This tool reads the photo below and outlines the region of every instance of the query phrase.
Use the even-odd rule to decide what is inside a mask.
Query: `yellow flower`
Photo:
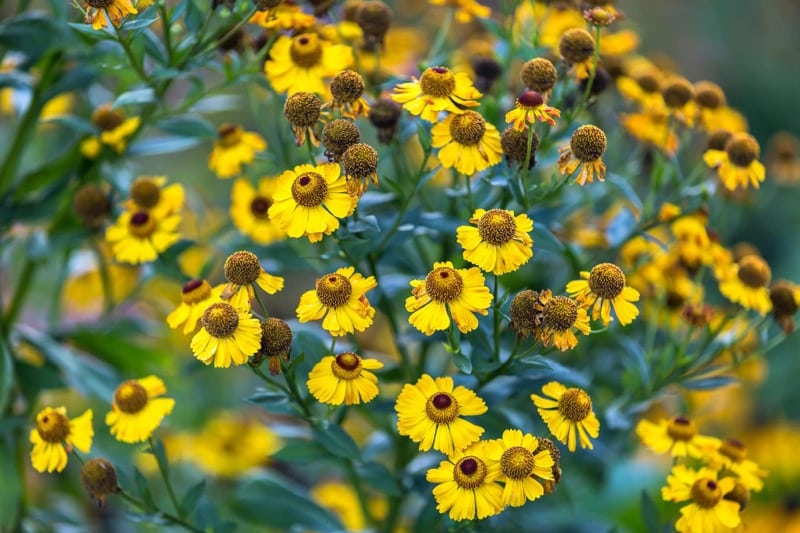
[[[450,7],[456,8],[455,17],[458,22],[465,24],[471,22],[475,18],[489,18],[491,15],[491,9],[487,6],[481,4],[474,0],[428,0],[431,5],[446,5]]]
[[[721,445],[718,438],[698,434],[696,426],[692,421],[684,417],[676,417],[671,419],[662,419],[656,423],[643,419],[636,425],[636,433],[642,441],[642,443],[656,453],[660,454],[669,452],[672,457],[687,457],[702,458]]]
[[[538,42],[542,47],[557,48],[562,34],[570,28],[584,28],[586,23],[579,9],[568,7],[568,4],[554,4],[550,2],[534,1],[536,2],[521,2],[515,10],[513,18],[513,31],[516,39],[528,39],[535,34],[538,38]]]
[[[363,331],[372,324],[375,311],[366,298],[365,293],[377,286],[375,278],[371,276],[365,278],[352,267],[346,267],[325,275],[315,281],[315,289],[307,291],[301,296],[296,312],[300,323],[323,319],[322,327],[334,336],[342,336],[355,331]]]
[[[439,112],[444,111],[455,114],[462,114],[465,107],[475,107],[480,104],[476,101],[482,94],[474,86],[465,73],[454,73],[444,66],[437,66],[426,69],[419,80],[398,84],[394,89],[392,99],[400,104],[413,115],[417,115],[430,122],[437,122]]]
[[[486,271],[492,271],[496,276],[515,271],[532,257],[533,242],[529,234],[533,229],[533,221],[525,214],[515,215],[513,211],[497,209],[485,210],[480,208],[475,210],[469,222],[477,226],[458,226],[457,231],[457,241],[464,249],[463,255],[464,259]]]
[[[641,141],[652,145],[658,148],[668,155],[675,155],[679,144],[679,140],[669,119],[669,114],[665,112],[644,112],[642,113],[621,114],[620,118],[620,122],[625,130],[632,136]]]
[[[718,532],[731,531],[742,523],[739,514],[741,504],[724,498],[735,486],[735,479],[728,477],[718,480],[716,472],[708,468],[694,470],[682,465],[676,465],[667,479],[668,486],[662,487],[662,498],[666,501],[682,502],[692,501],[680,509],[681,516],[675,524],[677,531],[689,533],[713,531]]]
[[[558,162],[559,171],[564,175],[571,175],[580,167],[580,171],[575,182],[582,186],[595,180],[604,181],[606,168],[601,158],[607,147],[607,138],[602,129],[592,125],[585,125],[578,128],[572,135],[570,145],[560,149],[560,156]]]
[[[556,124],[554,117],[560,117],[560,111],[553,107],[546,105],[543,96],[538,92],[531,90],[527,90],[518,97],[514,108],[506,113],[505,118],[506,122],[512,124],[515,130],[522,131],[526,129],[527,125],[532,125],[538,120],[542,122],[546,122],[552,126]]]
[[[434,262],[434,269],[422,280],[411,280],[412,295],[405,300],[406,310],[410,312],[409,323],[420,331],[427,335],[432,335],[435,331],[449,329],[451,318],[462,334],[475,330],[479,325],[474,313],[479,313],[485,316],[493,298],[485,283],[483,276],[478,268],[454,269],[452,262]]]
[[[61,472],[66,468],[68,460],[68,454],[74,447],[85,453],[89,453],[94,433],[92,426],[92,410],[88,410],[78,417],[70,420],[67,416],[65,407],[61,406],[56,408],[48,407],[37,413],[36,428],[31,431],[29,439],[33,446],[30,456],[33,468],[39,472]]]
[[[598,419],[592,409],[592,402],[590,396],[583,390],[579,388],[567,388],[560,383],[553,381],[543,386],[542,391],[546,398],[532,393],[531,398],[536,406],[539,414],[552,434],[563,444],[567,444],[570,451],[574,452],[576,448],[576,434],[582,448],[593,449],[593,444],[590,438],[598,438],[600,427]]]
[[[738,480],[746,489],[754,491],[760,491],[764,485],[763,478],[767,477],[767,472],[761,469],[757,463],[747,458],[747,451],[745,445],[740,441],[733,439],[725,439],[720,443],[718,447],[712,450],[705,458],[709,466],[716,469],[725,469],[735,474]]]
[[[167,178],[163,176],[140,176],[131,185],[129,192],[129,198],[125,203],[125,208],[130,211],[146,210],[159,219],[180,212],[184,202],[184,190],[182,184],[176,183],[166,186]]]
[[[503,496],[503,504],[518,507],[541,497],[544,493],[544,488],[537,478],[545,480],[553,480],[553,467],[555,463],[550,451],[543,449],[537,453],[540,444],[537,438],[529,434],[523,434],[519,429],[507,429],[503,433],[501,438],[487,442],[486,447],[486,455],[490,460],[499,462],[504,485]]]
[[[320,94],[326,94],[327,90],[324,80],[351,66],[353,62],[353,53],[351,48],[344,44],[334,44],[322,39],[315,33],[304,33],[291,37],[280,35],[270,49],[270,58],[265,64],[265,73],[276,92],[291,94],[300,91],[305,91]]]
[[[364,359],[353,353],[346,352],[335,356],[330,355],[324,357],[313,367],[308,376],[307,384],[309,391],[318,401],[331,405],[354,405],[371,401],[378,395],[378,379],[370,370],[383,368],[383,363],[373,359]]]
[[[167,392],[164,382],[153,374],[144,378],[124,382],[117,387],[113,396],[112,409],[105,417],[105,423],[110,426],[110,432],[117,440],[127,443],[135,443],[147,440],[161,423],[164,417],[172,412],[175,402],[173,398],[159,398]]]
[[[398,415],[397,427],[399,434],[410,437],[412,441],[418,442],[420,451],[427,451],[432,448],[450,456],[477,441],[484,432],[483,428],[461,418],[461,416],[473,416],[485,413],[488,409],[483,400],[472,391],[462,386],[454,387],[452,377],[433,378],[427,374],[423,374],[414,385],[405,384],[397,398],[395,408]]]
[[[340,520],[346,531],[363,531],[367,529],[368,523],[360,504],[357,493],[350,484],[337,481],[325,481],[313,487],[310,491],[311,498],[321,506],[330,511]],[[386,516],[388,509],[386,499],[380,498],[368,497],[367,504],[371,516],[379,520]]]
[[[313,15],[303,12],[300,6],[289,4],[285,2],[281,2],[276,8],[262,11],[256,11],[248,22],[252,24],[257,24],[268,30],[272,29],[302,31],[313,27],[316,22],[316,18]]]
[[[716,169],[722,183],[727,189],[733,191],[739,188],[746,189],[749,185],[757,189],[765,179],[766,173],[764,165],[759,161],[760,147],[757,141],[750,135],[744,132],[735,134],[726,142],[724,150],[709,149],[703,155],[704,162],[710,167]]]
[[[209,305],[221,300],[221,294],[224,286],[212,288],[206,280],[197,279],[193,279],[184,284],[181,294],[181,302],[177,308],[167,316],[166,320],[171,329],[176,329],[183,325],[183,334],[189,334],[194,332],[200,319]]]
[[[578,342],[574,329],[587,336],[591,330],[586,308],[580,302],[565,296],[553,296],[550,290],[540,291],[538,305],[541,306],[541,324],[537,332],[537,338],[545,347],[551,344],[561,351],[565,351],[574,348]]]
[[[738,261],[719,271],[719,289],[721,294],[731,301],[739,304],[746,309],[752,309],[764,315],[772,310],[772,303],[770,299],[768,286],[771,278],[771,271],[768,264],[759,255],[751,254],[742,258]]]
[[[273,204],[273,197],[278,181],[276,177],[266,177],[259,180],[257,189],[253,187],[247,179],[239,179],[234,182],[231,195],[232,199],[230,210],[231,219],[240,232],[249,237],[257,244],[265,245],[283,238],[286,234],[270,218],[268,214],[269,207]]]
[[[153,261],[157,259],[159,253],[163,252],[179,240],[180,236],[176,231],[181,217],[175,214],[161,218],[146,210],[139,210],[134,212],[126,211],[121,214],[114,225],[106,229],[105,238],[112,246],[112,251],[116,260],[123,263],[136,264]]]
[[[440,149],[437,156],[444,168],[456,168],[457,171],[470,177],[475,173],[501,162],[503,153],[500,141],[500,135],[496,128],[485,120],[479,113],[467,110],[459,114],[450,114],[441,122],[434,125],[431,132],[432,136],[432,146]]]
[[[244,131],[240,126],[228,124],[221,126],[218,130],[218,137],[209,158],[209,169],[213,171],[221,178],[229,178],[241,174],[243,165],[252,163],[255,159],[255,152],[264,151],[267,147],[266,141],[257,133]]]
[[[656,69],[648,69],[634,77],[620,76],[616,81],[618,90],[622,96],[634,102],[642,109],[649,112],[665,112],[666,106],[662,92],[662,77]]]
[[[283,172],[273,197],[274,201],[268,212],[269,217],[292,238],[307,236],[310,242],[319,242],[324,235],[329,235],[339,227],[339,219],[349,216],[354,212],[358,200],[348,193],[346,178],[341,173],[340,165],[333,163],[314,166],[306,164],[297,166],[293,169]]]
[[[334,76],[330,83],[330,89],[332,100],[324,105],[323,108],[331,107],[333,109],[338,109],[343,117],[347,117],[355,120],[360,116],[367,117],[371,108],[363,95],[365,84],[362,76],[356,71],[350,69],[346,69]]]
[[[227,282],[221,295],[222,299],[227,301],[237,309],[250,310],[250,302],[255,296],[254,283],[268,294],[274,294],[282,289],[285,281],[282,277],[270,275],[264,271],[257,256],[250,251],[238,251],[231,254],[225,261],[224,272]]]
[[[247,311],[240,310],[225,302],[219,302],[211,305],[206,309],[200,320],[202,327],[193,337],[190,345],[195,357],[206,365],[213,363],[215,368],[227,368],[232,365],[241,365],[246,363],[249,357],[255,354],[261,348],[261,336],[262,332],[261,323]]]
[[[587,308],[592,306],[592,319],[597,320],[599,317],[606,326],[612,321],[611,312],[612,307],[622,326],[628,325],[638,316],[639,310],[633,302],[639,301],[639,292],[631,287],[627,286],[625,275],[619,267],[612,263],[602,263],[597,265],[589,272],[584,271],[580,273],[581,279],[570,281],[566,287],[567,292],[574,298],[583,299]]]
[[[114,26],[119,26],[123,18],[130,14],[138,14],[137,9],[133,7],[131,0],[84,0],[87,6],[85,19],[85,23],[92,24],[92,28],[96,30],[106,27],[106,14]]]
[[[426,481],[437,484],[432,491],[437,503],[437,510],[441,513],[449,512],[450,518],[455,521],[481,519],[500,513],[504,508],[503,491],[498,482],[501,477],[500,465],[498,461],[490,459],[486,451],[486,443],[478,442],[459,453],[450,454],[447,460],[440,462],[439,467],[427,470]]]
[[[126,118],[123,112],[118,109],[111,109],[111,104],[105,104],[98,107],[93,113],[91,119],[92,123],[99,131],[99,135],[90,137],[81,142],[80,151],[87,158],[94,159],[99,156],[103,146],[107,146],[119,154],[123,153],[127,146],[129,138],[137,132],[141,122],[139,117]]]

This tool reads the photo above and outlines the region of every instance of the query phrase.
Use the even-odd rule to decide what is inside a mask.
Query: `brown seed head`
[[[343,153],[350,147],[360,142],[361,138],[359,129],[352,121],[345,119],[335,119],[325,124],[323,128],[321,137],[322,142],[326,149],[326,154],[331,161],[339,161]]]
[[[527,155],[528,135],[528,128],[518,131],[512,127],[508,127],[501,133],[501,146],[509,164],[516,163],[524,164]],[[534,131],[532,139],[531,150],[530,167],[533,167],[535,163],[535,153],[538,148],[539,138]]]
[[[527,88],[541,93],[545,93],[553,88],[557,80],[557,72],[555,67],[551,61],[545,58],[535,58],[523,64],[520,75],[522,82]]]
[[[91,498],[95,500],[100,508],[103,506],[105,501],[105,497],[109,494],[118,492],[120,489],[117,482],[117,478],[115,470],[112,464],[107,460],[103,458],[90,458],[82,465],[80,473],[80,482]]]
[[[574,156],[582,162],[592,162],[601,158],[607,147],[607,138],[603,130],[593,125],[584,125],[575,130],[571,138],[570,147]]]
[[[110,213],[111,209],[111,203],[107,194],[100,186],[93,184],[86,184],[77,190],[73,199],[73,208],[76,215],[80,218],[84,225],[90,228],[95,229],[99,228]]]
[[[580,63],[592,57],[595,49],[595,39],[588,31],[582,28],[572,28],[563,33],[559,42],[559,50],[562,58],[569,63]]]
[[[310,127],[317,123],[320,117],[322,103],[320,99],[316,94],[307,92],[300,91],[289,96],[284,106],[284,114],[292,125],[298,127]]]
[[[662,91],[662,95],[667,106],[674,109],[683,107],[694,98],[694,87],[687,79],[679,77],[674,77],[667,82]]]
[[[345,175],[357,179],[364,179],[376,173],[378,164],[378,153],[372,146],[362,143],[356,143],[346,149],[341,158],[341,162]]]
[[[726,105],[726,98],[724,93],[720,86],[713,82],[709,81],[699,81],[694,84],[695,94],[695,99],[700,107],[713,110]]]

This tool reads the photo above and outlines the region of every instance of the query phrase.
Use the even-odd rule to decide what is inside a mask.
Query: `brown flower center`
[[[477,225],[479,233],[482,239],[490,244],[499,246],[508,242],[514,237],[517,228],[515,219],[508,211],[497,209],[493,209],[488,211],[482,216]]]
[[[148,401],[148,394],[146,389],[136,380],[129,380],[119,385],[114,394],[114,403],[120,411],[130,414],[134,414],[140,412],[146,405]]]
[[[682,417],[676,417],[669,421],[667,428],[667,432],[668,436],[675,440],[684,441],[691,441],[697,433],[697,429],[693,422],[686,418]]]
[[[487,475],[487,468],[484,462],[479,458],[472,456],[466,456],[459,460],[456,464],[453,471],[454,477],[454,481],[461,487],[469,490],[474,489],[482,485]]]
[[[224,124],[218,128],[217,132],[218,136],[218,143],[225,148],[229,148],[235,146],[240,143],[242,137],[243,131],[241,127],[231,124]]]
[[[771,278],[771,271],[767,263],[759,256],[752,254],[746,256],[741,259],[738,265],[737,275],[743,284],[751,288],[759,288],[767,286]]]
[[[626,279],[625,275],[620,268],[612,263],[602,263],[595,266],[590,273],[589,284],[591,291],[603,299],[612,300],[621,294],[626,284]]]
[[[318,35],[311,33],[306,33],[293,38],[290,48],[290,57],[295,64],[305,68],[309,68],[318,64],[322,57],[323,51]]]
[[[725,149],[731,162],[738,167],[745,168],[749,166],[752,162],[758,158],[760,151],[760,146],[754,137],[746,133],[735,133],[725,145]]]
[[[447,303],[459,297],[463,290],[463,280],[460,274],[452,268],[446,267],[437,267],[426,276],[425,283],[425,289],[432,299],[438,302]]]
[[[231,336],[237,329],[239,322],[239,315],[236,309],[228,303],[222,302],[211,304],[201,317],[201,323],[211,336],[218,338],[225,338]]]
[[[501,470],[503,474],[512,479],[523,479],[529,476],[533,471],[535,463],[533,454],[528,450],[520,446],[515,446],[504,451],[500,459]]]
[[[156,231],[156,220],[147,211],[138,211],[131,216],[129,222],[129,230],[130,234],[140,239],[145,239],[151,236]]]
[[[160,198],[160,187],[151,179],[140,176],[132,185],[130,191],[131,199],[138,205],[144,208],[149,209],[157,205]]]
[[[110,105],[104,105],[97,108],[92,114],[91,119],[92,123],[102,131],[112,131],[121,125],[125,119],[124,115],[119,110],[112,110]],[[93,7],[103,8],[111,4],[114,0],[93,0],[97,3],[106,5],[95,6],[90,2],[86,2]]]
[[[181,296],[183,302],[190,305],[195,304],[204,300],[210,296],[211,292],[211,286],[207,281],[200,279],[194,279],[189,281],[183,286]]]
[[[347,104],[352,103],[362,96],[365,86],[362,76],[357,72],[347,69],[334,76],[330,83],[330,90],[336,104]]]
[[[582,28],[574,28],[568,30],[562,34],[559,44],[559,50],[562,57],[569,63],[580,63],[592,57],[595,47],[595,39],[588,31]]]
[[[331,364],[331,370],[335,377],[342,380],[353,380],[360,376],[362,369],[361,359],[355,354],[349,352],[345,352],[336,356]]]
[[[746,457],[746,449],[743,443],[735,439],[729,439],[724,440],[719,448],[719,452],[730,459],[735,463],[742,462]]]
[[[715,507],[718,502],[722,499],[722,493],[718,483],[714,480],[707,478],[699,478],[692,486],[690,492],[691,498],[698,507],[705,509],[709,509]]]
[[[316,293],[321,303],[327,307],[331,307],[336,308],[345,305],[349,300],[352,294],[352,284],[348,278],[338,273],[331,273],[318,279],[316,283]]]
[[[45,412],[37,417],[37,431],[39,435],[45,442],[52,443],[58,443],[62,442],[69,436],[70,432],[69,420],[65,415],[60,412],[53,409],[49,409]]]
[[[322,204],[327,197],[328,187],[324,178],[319,174],[312,172],[308,172],[297,177],[293,183],[291,188],[292,196],[297,204],[306,207],[316,207]]]
[[[422,74],[420,80],[420,87],[423,94],[436,97],[449,97],[454,91],[456,87],[455,77],[451,71],[445,67],[439,66],[426,69]]]
[[[255,196],[250,204],[250,209],[251,213],[255,218],[262,219],[268,219],[268,211],[272,204],[272,200],[264,196]]]
[[[426,403],[425,411],[428,418],[437,424],[449,424],[457,418],[459,413],[459,404],[452,394],[444,392],[440,392],[429,397]]]
[[[226,260],[224,266],[224,273],[227,280],[231,283],[242,286],[254,283],[258,278],[262,271],[262,267],[260,262],[256,255],[248,251],[237,251],[230,255]]]
[[[460,144],[470,146],[478,144],[483,138],[486,131],[486,123],[483,117],[479,113],[472,111],[467,111],[458,115],[454,115],[450,124],[450,134],[454,141]]]
[[[578,317],[578,307],[577,303],[574,299],[564,296],[556,296],[544,305],[543,316],[544,324],[548,327],[558,331],[565,331],[571,328],[575,323]]]
[[[572,135],[570,145],[571,150],[575,157],[582,162],[591,162],[599,160],[605,151],[607,146],[607,138],[603,130],[593,125],[585,125],[578,128]]]
[[[578,388],[571,388],[566,390],[558,402],[558,408],[561,415],[571,422],[581,422],[589,415],[592,410],[592,404],[590,396],[584,391]]]
[[[271,317],[261,322],[262,331],[261,344],[261,352],[268,357],[281,356],[287,357],[291,349],[293,338],[292,330],[286,322],[277,318]]]

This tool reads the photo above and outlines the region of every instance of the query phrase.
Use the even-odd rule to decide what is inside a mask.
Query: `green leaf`
[[[713,376],[682,382],[681,385],[686,388],[693,390],[711,390],[723,387],[736,382],[737,381],[734,377],[723,375],[718,376]]]
[[[203,479],[188,490],[185,494],[181,501],[180,506],[183,513],[186,514],[192,513],[203,494],[206,486],[206,479]]]
[[[128,91],[123,93],[118,96],[112,106],[112,110],[122,106],[134,104],[136,105],[141,104],[146,104],[155,102],[155,91],[151,88],[144,88]]]
[[[134,18],[128,18],[125,23],[121,27],[121,29],[133,32],[136,30],[141,30],[148,27],[160,18],[157,16],[146,16],[142,17],[138,16]]]
[[[641,495],[641,499],[642,517],[647,531],[656,531],[660,530],[660,525],[661,523],[659,511],[655,503],[647,490],[642,490]]]
[[[359,478],[363,480],[368,485],[388,495],[393,496],[400,495],[402,492],[394,477],[385,465],[375,462],[367,462],[356,466],[356,472]]]
[[[98,75],[96,68],[83,65],[79,65],[64,72],[60,77],[43,95],[43,100],[47,101],[60,94],[86,88],[91,85]]]
[[[462,373],[467,374],[471,374],[473,366],[471,358],[469,355],[465,354],[461,351],[457,351],[459,352],[453,353],[453,363]]]
[[[316,442],[318,443],[331,454],[344,459],[355,460],[360,460],[360,452],[354,440],[340,427],[327,421],[323,421],[312,429],[312,433]]]
[[[63,337],[69,340],[71,344],[84,351],[91,354],[121,370],[137,374],[152,372],[154,367],[172,360],[174,355],[169,351],[158,346],[142,346],[128,339],[141,336],[142,328],[132,321],[121,321],[116,323],[97,325],[86,325],[74,330],[64,332]]]
[[[183,137],[193,137],[213,139],[217,137],[217,132],[213,125],[204,119],[195,116],[185,115],[171,118],[159,122],[155,125],[163,131],[170,134]]]
[[[327,459],[329,456],[326,450],[320,445],[312,441],[294,441],[287,444],[280,450],[271,456],[274,460],[280,461],[302,463],[310,463],[316,461]]]
[[[0,342],[0,413],[6,413],[6,409],[10,401],[13,390],[15,379],[14,362],[14,358],[12,353],[6,342]]]
[[[152,441],[154,446],[149,450],[155,457],[160,469],[163,473],[164,476],[169,477],[169,462],[167,458],[165,449],[163,443],[160,439],[156,439]]]
[[[168,137],[156,137],[133,143],[128,150],[128,155],[133,156],[145,156],[169,154],[186,150],[192,148],[202,141],[196,138]]]
[[[0,88],[7,87],[20,90],[29,90],[31,87],[33,79],[31,75],[25,72],[11,71],[12,72],[0,73]]]
[[[19,51],[26,55],[29,64],[35,62],[49,50],[57,48],[63,43],[65,36],[62,26],[55,20],[43,12],[31,11],[6,20],[0,24],[0,47],[4,47],[9,50]]]
[[[17,469],[16,461],[18,454],[15,448],[15,440],[11,435],[0,435],[0,477],[3,481],[0,485],[0,531],[13,531],[18,524],[18,518],[22,508],[22,495],[23,491],[22,480]]]

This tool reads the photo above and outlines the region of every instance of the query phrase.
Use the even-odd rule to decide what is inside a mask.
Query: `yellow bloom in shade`
[[[732,191],[738,188],[746,189],[751,186],[757,189],[765,179],[766,173],[764,165],[759,161],[760,147],[757,141],[749,134],[741,132],[733,135],[727,142],[724,150],[709,149],[703,155],[704,162],[710,167],[716,169],[722,183],[727,189]]]
[[[212,364],[217,368],[227,368],[232,365],[241,365],[246,363],[249,357],[255,354],[261,348],[261,336],[262,332],[261,323],[247,311],[240,310],[225,302],[219,302],[211,305],[205,311],[200,320],[202,327],[193,337],[190,345],[195,357],[206,365]]]
[[[360,504],[357,493],[350,484],[338,481],[325,481],[311,488],[310,493],[311,498],[321,506],[330,511],[340,520],[346,531],[365,531],[369,526]],[[368,497],[367,505],[372,517],[379,520],[386,516],[388,509],[387,500],[380,498]]]
[[[175,214],[160,218],[154,213],[146,210],[139,210],[134,212],[126,211],[121,214],[114,225],[107,228],[105,238],[112,246],[112,251],[115,259],[121,263],[138,264],[156,260],[159,254],[167,249],[179,240],[180,236],[176,231],[181,219]]]
[[[555,126],[555,118],[560,117],[560,111],[553,107],[546,105],[541,94],[532,90],[527,90],[518,97],[514,108],[506,113],[505,118],[506,122],[512,124],[515,130],[522,131],[526,129],[527,125],[532,125],[538,120],[549,124]]]
[[[639,113],[621,114],[620,118],[620,122],[625,130],[633,137],[643,142],[654,146],[658,148],[668,155],[674,155],[677,150],[679,144],[679,140],[674,127],[670,121],[670,117],[668,113],[662,111],[658,112],[651,111]]]
[[[479,313],[485,316],[493,298],[485,283],[484,277],[478,268],[454,269],[452,262],[434,262],[434,269],[422,280],[411,280],[412,295],[405,300],[406,310],[410,312],[409,323],[420,331],[427,335],[431,335],[436,331],[449,329],[451,318],[461,333],[468,333],[478,327],[478,320],[473,313]]]
[[[481,4],[474,0],[429,0],[430,5],[445,5],[451,7],[456,8],[455,17],[457,21],[465,24],[470,22],[475,18],[489,18],[491,15],[491,9],[487,6]]]
[[[364,359],[353,353],[346,352],[335,356],[324,356],[320,362],[315,365],[309,374],[307,384],[309,391],[318,401],[331,405],[354,405],[371,401],[378,395],[378,379],[370,370],[383,368],[383,363],[373,359]]]
[[[666,501],[683,502],[688,501],[692,502],[680,509],[681,516],[675,524],[676,530],[683,533],[716,532],[733,531],[741,522],[739,514],[741,504],[724,498],[736,487],[734,478],[728,477],[718,480],[716,471],[706,468],[694,470],[682,465],[676,465],[667,479],[667,486],[662,487],[662,498]]]
[[[440,149],[437,156],[443,167],[448,168],[453,168],[469,177],[475,173],[497,164],[502,160],[502,149],[499,132],[478,113],[473,111],[465,111],[460,114],[450,114],[441,122],[434,125],[432,129],[432,146]]]
[[[68,454],[74,447],[85,453],[89,453],[94,435],[92,424],[92,410],[88,410],[78,417],[71,420],[67,418],[66,408],[61,406],[55,408],[47,407],[37,414],[36,427],[31,431],[29,439],[33,446],[30,456],[33,468],[39,472],[61,472],[66,468],[68,461]]]
[[[580,168],[575,182],[582,186],[595,180],[604,181],[606,168],[601,158],[607,147],[607,138],[602,129],[592,125],[585,125],[580,127],[573,133],[569,146],[560,149],[560,156],[558,162],[558,168],[562,175],[570,175]]]
[[[334,336],[341,336],[358,331],[363,331],[372,324],[375,311],[366,298],[366,292],[377,286],[375,278],[371,276],[365,278],[352,267],[346,267],[325,275],[315,281],[315,289],[307,291],[301,296],[296,312],[300,323],[323,319],[322,327]]]
[[[457,241],[464,249],[463,255],[464,259],[486,271],[492,271],[496,276],[515,271],[532,257],[533,242],[529,234],[533,229],[533,221],[525,214],[515,215],[513,211],[497,209],[486,210],[478,208],[468,222],[476,226],[458,226],[457,231]]]
[[[243,165],[252,163],[255,159],[256,152],[264,151],[267,147],[266,141],[257,133],[244,131],[240,126],[228,124],[221,126],[218,130],[218,137],[209,158],[209,169],[213,171],[221,178],[229,178],[241,174]]]
[[[449,512],[450,518],[455,521],[481,519],[497,514],[503,510],[503,491],[498,482],[501,477],[500,465],[498,461],[489,459],[484,442],[478,442],[461,452],[449,455],[448,460],[441,461],[438,467],[427,470],[426,481],[437,484],[432,491],[437,503],[437,510],[441,513]]]
[[[671,419],[663,419],[655,423],[645,419],[641,420],[636,427],[636,432],[643,444],[656,453],[662,454],[669,452],[672,457],[687,457],[702,458],[720,446],[720,440],[714,437],[699,435],[695,423],[684,417],[676,417]]]
[[[553,345],[562,352],[574,348],[578,342],[574,329],[587,336],[591,332],[589,318],[585,308],[580,302],[565,296],[553,296],[549,289],[540,291],[537,305],[541,310],[542,321],[540,327],[537,331],[537,339],[545,346]]]
[[[90,137],[81,142],[80,147],[81,152],[85,157],[93,159],[99,156],[103,146],[107,146],[120,155],[126,149],[129,138],[138,131],[140,124],[140,117],[126,118],[122,111],[118,109],[111,109],[111,104],[105,104],[98,107],[92,114],[91,120],[93,125],[99,130],[99,135]]]
[[[580,273],[581,279],[570,281],[566,287],[567,292],[574,298],[583,299],[587,308],[592,306],[592,319],[597,320],[599,317],[606,326],[612,321],[611,312],[612,307],[622,326],[628,325],[638,316],[639,310],[633,302],[638,301],[640,296],[638,291],[626,285],[626,276],[619,267],[612,263],[602,263],[597,265],[589,272],[584,271]]]
[[[181,302],[177,308],[167,316],[166,320],[171,329],[176,329],[183,325],[183,333],[188,334],[194,332],[198,322],[209,305],[216,302],[221,301],[221,294],[224,286],[212,288],[206,280],[198,279],[193,279],[184,284],[181,293]]]
[[[92,25],[92,28],[96,30],[106,27],[106,14],[114,26],[119,26],[123,18],[130,14],[138,14],[137,9],[133,7],[131,0],[84,0],[87,7],[85,18],[85,22]]]
[[[310,242],[319,242],[324,235],[329,235],[339,227],[339,219],[349,216],[354,212],[358,200],[348,193],[346,177],[342,174],[339,164],[330,163],[316,166],[304,164],[283,172],[273,197],[274,201],[268,212],[269,217],[292,238],[307,236]]]
[[[248,22],[252,24],[257,24],[268,30],[273,29],[303,31],[312,27],[316,23],[316,19],[313,15],[303,12],[301,7],[296,5],[292,5],[282,1],[276,8],[260,11],[256,11]]]
[[[430,122],[437,122],[439,112],[444,111],[455,114],[460,114],[464,112],[464,108],[479,106],[477,101],[482,95],[473,85],[466,73],[454,73],[444,66],[435,66],[427,69],[423,72],[419,80],[398,84],[394,89],[392,99],[400,104],[413,115],[417,115]]]
[[[166,185],[167,178],[163,176],[140,176],[131,184],[128,200],[125,204],[125,208],[133,212],[140,210],[147,210],[155,216],[161,218],[181,212],[184,201],[184,190],[182,185],[178,183]]]
[[[315,33],[304,33],[291,37],[280,35],[270,49],[270,59],[266,62],[264,67],[267,78],[278,93],[292,94],[299,91],[306,91],[322,95],[327,93],[327,88],[323,79],[329,78],[350,67],[353,62],[353,53],[351,48],[344,44],[333,44],[321,38]]]
[[[461,418],[461,416],[473,416],[485,413],[488,409],[483,400],[472,391],[462,386],[454,387],[452,377],[439,377],[435,379],[424,373],[414,385],[405,384],[397,398],[395,408],[398,415],[397,427],[399,434],[410,437],[412,441],[418,442],[420,451],[427,451],[432,448],[450,456],[479,440],[484,431],[483,428]]]
[[[746,309],[752,309],[763,315],[772,310],[772,302],[769,296],[768,286],[771,279],[771,271],[766,261],[757,255],[751,254],[742,258],[737,262],[719,270],[719,289],[721,294],[731,301],[739,304]]]
[[[147,440],[161,423],[164,417],[172,412],[175,402],[173,398],[161,398],[167,391],[163,381],[156,376],[152,375],[143,378],[124,382],[118,386],[113,396],[112,409],[105,417],[105,423],[110,426],[111,433],[117,440],[127,443],[135,443]]]
[[[553,472],[554,460],[549,450],[543,449],[537,453],[539,446],[539,439],[529,434],[523,434],[519,429],[507,429],[502,433],[502,438],[486,442],[486,453],[488,458],[499,463],[502,476],[501,480],[505,483],[503,494],[503,504],[518,507],[541,497],[544,493],[544,488],[537,478],[545,480],[553,480]]]
[[[250,302],[255,296],[254,283],[268,294],[274,294],[282,289],[284,285],[284,278],[271,275],[264,271],[257,256],[250,251],[238,251],[231,254],[225,261],[224,272],[227,282],[221,294],[221,298],[227,301],[237,309],[250,310]]]
[[[763,478],[767,477],[767,472],[759,467],[757,463],[747,458],[747,450],[744,444],[737,440],[728,438],[722,441],[719,446],[704,457],[709,466],[716,469],[725,469],[733,473],[741,484],[748,490],[755,491],[760,491],[764,485]]]
[[[230,214],[232,221],[241,233],[249,237],[257,244],[264,245],[277,241],[285,236],[285,232],[269,218],[268,211],[273,202],[273,197],[278,181],[276,177],[266,177],[259,180],[257,188],[253,187],[247,179],[239,179],[234,182],[231,195],[232,199]]]
[[[598,419],[592,409],[592,402],[590,396],[583,390],[579,388],[567,388],[560,383],[553,381],[543,386],[542,391],[546,398],[532,393],[531,398],[543,420],[547,425],[550,432],[563,444],[567,444],[570,451],[574,452],[576,448],[576,434],[582,448],[593,449],[593,444],[590,438],[598,438],[600,427]]]

